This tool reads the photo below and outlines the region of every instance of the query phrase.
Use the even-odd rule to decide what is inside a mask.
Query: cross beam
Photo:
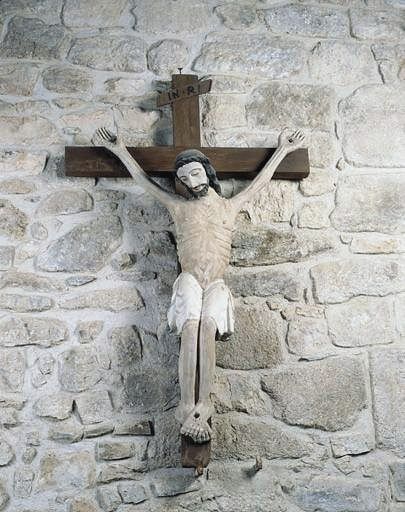
[[[211,85],[211,80],[199,81],[196,75],[177,74],[172,76],[172,87],[170,91],[161,94],[158,99],[158,106],[171,104],[173,116],[173,146],[138,147],[127,147],[130,153],[150,176],[167,176],[172,172],[175,158],[180,151],[186,148],[192,148],[199,149],[209,157],[220,178],[241,178],[252,179],[259,171],[275,150],[274,148],[257,148],[201,147],[199,101],[199,94],[209,92]],[[117,158],[104,148],[80,146],[66,146],[65,151],[65,176],[88,177],[130,177],[129,173]],[[288,155],[280,165],[274,177],[278,179],[299,180],[309,176],[309,161],[307,149],[300,149]]]

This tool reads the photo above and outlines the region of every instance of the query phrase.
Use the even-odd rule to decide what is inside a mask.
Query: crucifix
[[[232,335],[234,325],[232,293],[222,280],[230,259],[232,233],[237,214],[273,177],[297,180],[309,175],[308,152],[302,148],[304,137],[300,131],[282,130],[277,148],[218,148],[200,147],[199,95],[210,91],[211,81],[199,81],[197,75],[184,75],[180,73],[172,76],[172,88],[158,98],[158,107],[171,103],[173,115],[173,147],[127,148],[119,136],[102,127],[96,130],[92,141],[95,147],[66,147],[66,176],[118,177],[132,176],[141,187],[167,208],[174,222],[181,273],[174,283],[171,303],[168,313],[169,327],[180,336],[179,375],[181,397],[176,416],[181,425],[182,445],[181,461],[183,466],[196,468],[198,474],[208,465],[210,454],[212,404],[210,399],[215,371],[215,341]],[[222,197],[219,177],[244,177],[252,180],[242,191],[229,199]],[[186,192],[185,196],[168,192],[151,180],[151,176],[164,176],[174,172],[176,180]]]

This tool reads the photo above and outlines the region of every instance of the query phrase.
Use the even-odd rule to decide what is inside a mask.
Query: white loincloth
[[[222,279],[214,280],[204,290],[193,275],[187,272],[184,272],[179,275],[174,283],[171,304],[167,316],[170,329],[177,332],[180,336],[184,325],[187,320],[198,320],[210,317],[214,320],[219,334],[221,338],[229,337],[234,331],[234,324],[233,301],[232,294]]]

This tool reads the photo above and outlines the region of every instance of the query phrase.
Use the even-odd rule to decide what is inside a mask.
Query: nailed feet
[[[191,437],[196,443],[203,443],[209,441],[211,438],[212,430],[208,423],[209,418],[213,415],[213,408],[211,402],[203,401],[199,401],[187,417],[181,428],[181,434]]]

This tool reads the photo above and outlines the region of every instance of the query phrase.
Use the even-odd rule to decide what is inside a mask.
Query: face
[[[180,167],[177,171],[177,177],[187,188],[195,197],[199,197],[207,194],[209,185],[208,179],[204,168],[202,164],[198,162],[191,162]]]

